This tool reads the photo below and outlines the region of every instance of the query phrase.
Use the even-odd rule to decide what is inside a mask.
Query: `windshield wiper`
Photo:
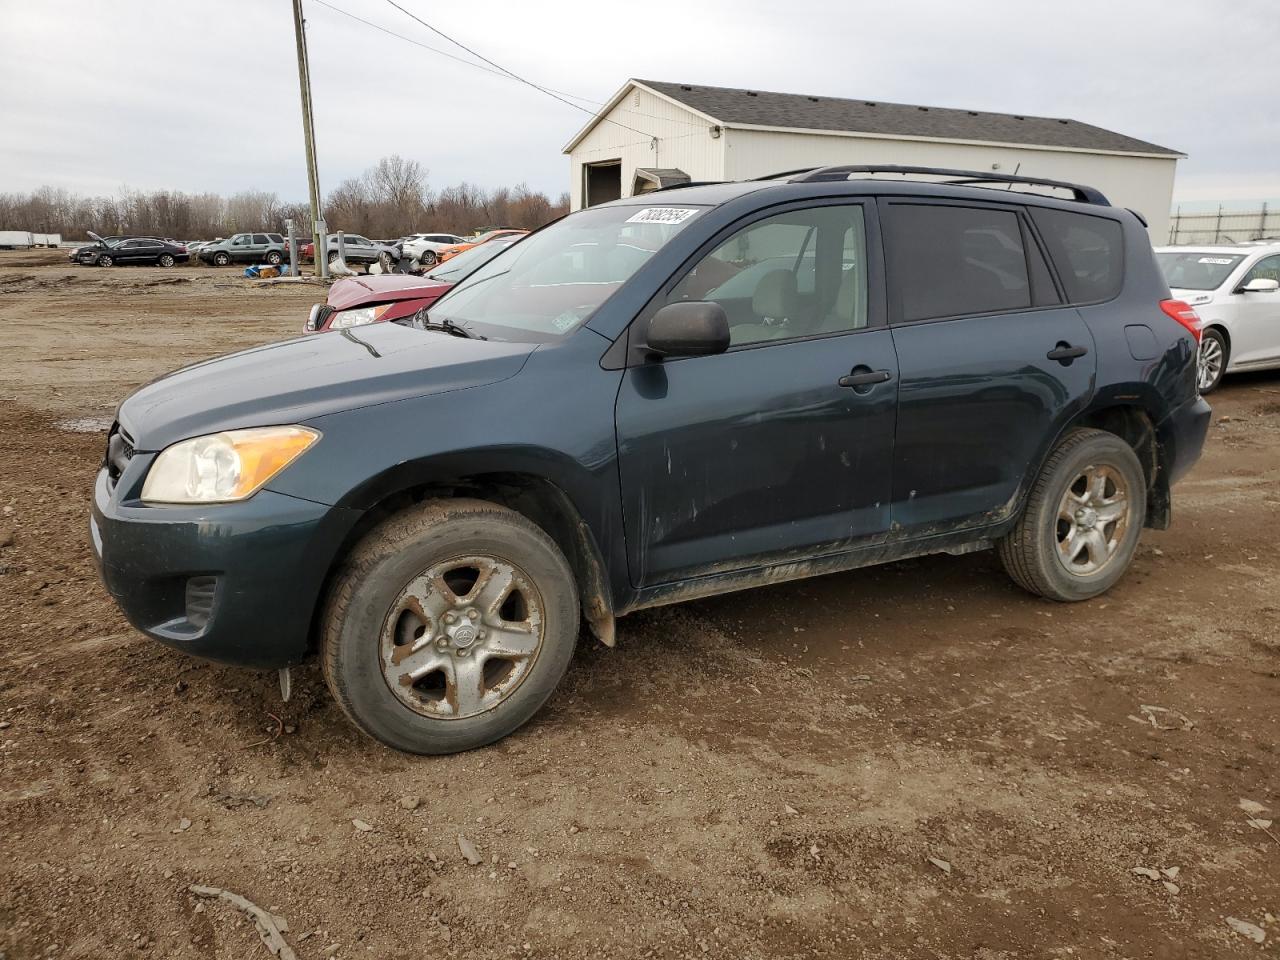
[[[430,330],[436,330],[465,338],[486,340],[487,337],[471,331],[447,318],[440,321],[432,321],[426,316],[419,318],[415,317],[414,326],[419,329]]]

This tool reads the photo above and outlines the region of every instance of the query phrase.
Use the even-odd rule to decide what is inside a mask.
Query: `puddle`
[[[114,421],[112,416],[88,416],[84,417],[68,418],[59,421],[55,424],[56,428],[63,431],[77,433],[92,433],[107,432],[111,427]]]

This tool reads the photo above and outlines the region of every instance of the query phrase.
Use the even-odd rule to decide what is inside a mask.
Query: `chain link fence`
[[[1275,239],[1280,243],[1280,205],[1269,205],[1265,202],[1258,208],[1247,210],[1228,210],[1220,205],[1216,212],[1182,213],[1180,207],[1171,215],[1168,242],[1173,245],[1229,244],[1261,239]]]

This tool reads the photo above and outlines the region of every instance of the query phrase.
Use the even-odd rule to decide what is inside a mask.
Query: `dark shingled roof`
[[[634,80],[729,126],[741,124],[899,136],[926,137],[965,141],[996,142],[1055,147],[1182,156],[1181,152],[1073,120],[899,104],[643,80]]]

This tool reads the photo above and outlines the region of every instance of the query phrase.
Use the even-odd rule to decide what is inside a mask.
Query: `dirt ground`
[[[1280,374],[1233,378],[1213,399],[1215,419],[1203,460],[1176,491],[1173,529],[1146,533],[1132,571],[1110,595],[1070,608],[1029,597],[1007,581],[992,553],[923,559],[646,612],[621,621],[616,650],[583,641],[564,685],[534,722],[497,746],[452,758],[417,759],[382,749],[346,725],[314,666],[295,672],[294,699],[282,705],[274,676],[199,663],[147,640],[127,626],[99,585],[86,545],[89,492],[115,402],[147,378],[192,360],[296,333],[322,287],[253,286],[232,269],[72,268],[55,255],[0,254],[0,658],[0,957],[270,957],[245,913],[187,891],[192,883],[224,887],[283,917],[299,958],[925,957],[1024,958],[1277,956],[1280,937]],[[471,866],[459,852],[460,833],[477,846],[484,864]]]

